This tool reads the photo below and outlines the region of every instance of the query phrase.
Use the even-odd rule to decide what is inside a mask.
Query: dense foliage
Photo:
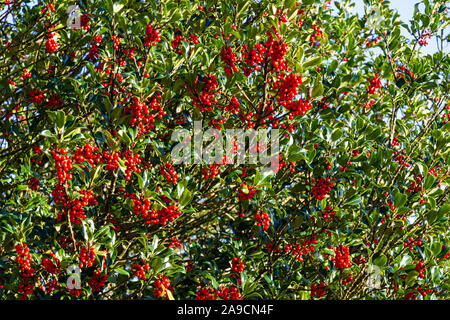
[[[0,133],[0,298],[5,299],[449,299],[449,109],[448,92],[449,60],[443,49],[447,42],[448,10],[444,0],[427,1],[415,6],[413,21],[403,22],[387,1],[365,0],[365,16],[352,13],[350,1],[296,0],[217,0],[195,1],[79,0],[80,28],[74,28],[78,18],[67,15],[71,1],[5,1],[0,4]],[[170,139],[174,130],[182,128],[192,131],[194,121],[202,121],[204,128],[280,129],[280,161],[276,173],[261,170],[264,164],[174,164],[170,154],[177,141]],[[420,53],[429,41],[437,41],[438,50],[432,54]]]

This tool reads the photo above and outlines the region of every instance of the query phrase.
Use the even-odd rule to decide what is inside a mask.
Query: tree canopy
[[[449,130],[450,110],[448,98],[449,60],[444,50],[449,22],[446,0],[424,1],[414,6],[413,20],[404,22],[387,1],[365,0],[365,16],[351,11],[352,1],[294,0],[202,0],[142,1],[134,0],[24,1],[8,0],[0,5],[0,147],[0,299],[449,299]],[[177,130],[192,132],[195,121],[201,121],[204,130],[251,129],[280,133],[278,165],[272,173],[261,163],[198,162],[175,164],[171,151],[181,140],[171,139]],[[420,52],[430,41],[437,41],[437,51],[430,54]],[[225,146],[235,153],[244,146],[235,143]]]

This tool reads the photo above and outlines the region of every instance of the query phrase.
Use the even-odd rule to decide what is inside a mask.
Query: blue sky
[[[414,5],[421,0],[392,0],[387,2],[390,2],[390,7],[397,10],[399,12],[401,21],[409,24],[409,20],[411,20],[413,16],[414,10]],[[426,53],[433,53],[437,51],[437,47],[435,37],[428,40],[429,45],[421,48],[421,52]],[[353,1],[356,5],[354,10],[362,15],[364,14],[364,4],[363,0],[355,0]],[[407,33],[409,32],[402,27],[402,34],[406,37],[410,38],[411,36]],[[444,43],[444,52],[448,53],[450,48],[449,45]],[[448,29],[443,33],[448,35]]]

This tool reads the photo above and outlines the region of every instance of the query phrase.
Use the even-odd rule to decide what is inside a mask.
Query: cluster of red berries
[[[28,184],[31,190],[37,191],[39,189],[40,181],[34,177],[30,178],[30,179]]]
[[[166,208],[162,208],[158,210],[150,210],[151,206],[150,200],[146,198],[140,198],[133,193],[129,194],[125,192],[124,196],[131,199],[133,202],[133,210],[136,215],[141,216],[144,220],[144,224],[157,224],[166,225],[170,221],[174,221],[181,213],[181,212],[176,205],[171,205]]]
[[[417,294],[419,294],[415,291],[412,291],[405,294],[405,300],[416,300],[417,298]]]
[[[124,193],[124,197],[129,198],[133,201],[133,210],[136,215],[141,216],[145,219],[146,218],[151,207],[150,199],[146,198],[140,198],[133,193],[129,194],[130,193]]]
[[[313,29],[314,33],[311,37],[310,39],[311,43],[316,43],[317,39],[322,38],[323,38],[323,33],[320,26],[312,26],[311,28]]]
[[[199,43],[198,38],[198,36],[194,34],[191,34],[189,40],[193,45],[195,45]]]
[[[26,69],[24,69],[23,74],[21,76],[22,79],[25,80],[31,78],[31,73]]]
[[[55,12],[55,11],[54,7],[52,3],[45,5],[41,10],[42,13],[46,13],[48,15],[46,16],[51,16],[51,12]],[[8,3],[8,2],[9,1],[5,2]]]
[[[348,247],[341,245],[334,249],[335,253],[335,257],[331,257],[331,259],[334,263],[335,267],[338,269],[343,269],[351,267],[352,265],[349,254],[349,247]]]
[[[113,35],[112,38],[112,39],[114,43],[114,47],[113,45],[114,50],[116,50],[116,52],[119,48],[120,42],[121,44],[121,39],[118,37]],[[148,45],[147,42],[146,45]]]
[[[44,94],[38,90],[31,90],[29,93],[29,94],[31,101],[37,104],[40,104],[45,98]]]
[[[218,298],[222,299],[223,300],[240,300],[242,299],[239,292],[238,288],[234,286],[226,287],[222,286],[217,290],[212,289],[214,288],[201,288],[197,291],[196,298],[198,300],[214,300]]]
[[[105,166],[105,170],[112,171],[118,170],[119,166],[120,154],[117,152],[111,154],[106,151],[103,151],[102,155],[104,159],[106,165]]]
[[[31,267],[32,257],[29,247],[25,244],[21,245],[20,244],[15,246],[16,251],[19,255],[15,258],[19,263],[20,272],[21,280],[19,284],[18,291],[19,293],[23,293],[21,299],[27,299],[28,295],[32,293],[34,289],[34,285],[32,279],[34,276],[34,268]]]
[[[240,200],[248,200],[252,198],[255,195],[256,191],[256,187],[254,186],[247,185],[246,183],[242,183],[239,189],[239,196]]]
[[[65,181],[73,179],[72,178],[72,174],[68,173],[72,168],[72,159],[67,154],[67,150],[63,148],[59,149],[56,146],[53,151],[52,149],[50,152],[52,156],[55,163],[55,167],[57,171],[57,176],[59,180],[59,184],[63,184]]]
[[[182,50],[178,48],[181,45],[181,41],[186,40],[182,35],[180,30],[177,30],[175,33],[175,37],[171,42],[172,49],[176,52],[181,55],[182,54]]]
[[[189,272],[193,270],[194,268],[194,264],[192,260],[188,260],[187,262],[186,260],[186,264],[185,267],[187,272]]]
[[[41,264],[49,273],[54,274],[59,274],[60,270],[59,271],[60,262],[58,258],[51,252],[50,253],[51,255],[55,261],[55,263],[51,260],[48,258],[42,258],[41,263]]]
[[[275,27],[272,27],[272,31],[267,32],[268,39],[265,44],[266,54],[271,60],[272,68],[271,72],[278,72],[283,71],[287,69],[287,60],[283,57],[287,54],[288,48],[287,43],[282,40]],[[277,40],[273,39],[272,32],[276,36]]]
[[[173,288],[170,283],[170,281],[167,276],[162,275],[158,275],[157,281],[156,279],[153,284],[155,288],[154,291],[154,295],[158,297],[164,297],[168,300],[168,296],[167,291],[173,292]]]
[[[283,13],[283,11],[279,9],[277,9],[276,14],[276,15],[278,18],[279,19],[278,24],[280,27],[281,23],[281,22],[286,23],[288,22],[287,17],[287,15]],[[290,10],[287,10],[287,14],[289,11]]]
[[[322,217],[324,220],[324,222],[328,222],[332,220],[332,216],[335,216],[335,212],[336,213],[330,206],[326,206],[324,210],[324,211],[321,212],[322,216]]]
[[[394,136],[391,144],[393,148],[400,145],[400,143],[397,137],[398,136]]]
[[[80,164],[84,161],[88,162],[90,166],[94,168],[94,167],[102,161],[101,153],[99,153],[99,149],[98,147],[94,147],[92,143],[87,143],[82,147],[75,150],[75,154],[73,157],[73,159],[76,164]],[[82,168],[85,166],[81,166]]]
[[[420,292],[420,294],[424,297],[426,297],[428,293],[429,295],[430,293],[430,295],[434,293],[434,290],[432,289],[426,289],[426,288],[424,289],[420,287],[417,287],[418,292]]]
[[[321,200],[324,199],[327,194],[330,193],[331,189],[334,185],[334,181],[333,183],[330,178],[326,178],[322,177],[320,179],[316,180],[317,179],[312,179],[311,183],[316,183],[312,188],[312,192],[314,196],[317,200]]]
[[[80,24],[83,29],[84,30],[88,30],[90,27],[89,23],[90,19],[90,18],[86,13],[82,15],[80,19]]]
[[[150,113],[150,107],[144,102],[138,100],[137,98],[133,97],[131,105],[125,107],[125,112],[131,112],[131,117],[128,123],[132,126],[139,126],[139,132],[141,135],[146,133],[154,127],[154,121],[155,123],[154,115]],[[157,102],[159,100],[153,100]]]
[[[218,295],[216,290],[212,288],[201,288],[197,290],[196,295],[196,299],[199,300],[214,300],[216,299]]]
[[[239,292],[238,288],[235,286],[231,286],[227,287],[220,287],[218,291],[218,296],[223,300],[240,300],[242,299]]]
[[[211,91],[212,91],[216,90],[218,86],[217,77],[214,75],[207,75],[209,76],[205,76],[202,81],[204,85],[204,90]]]
[[[342,280],[342,284],[345,285],[347,285],[351,283],[354,279],[353,280],[353,275],[351,274],[349,275],[345,278]]]
[[[45,283],[45,292],[49,294],[51,294],[55,289],[59,288],[59,284],[57,280],[58,279],[51,279]]]
[[[30,294],[34,291],[34,287],[33,283],[29,282],[26,280],[22,280],[19,284],[18,288],[18,292],[21,293],[22,293],[21,300],[23,300],[27,299],[29,294]]]
[[[352,260],[353,262],[357,264],[361,264],[366,263],[366,258],[362,256],[357,256],[359,257],[354,257]]]
[[[34,153],[37,155],[40,155],[42,152],[42,150],[40,146],[38,145],[34,145],[32,148]]]
[[[233,96],[230,100],[230,102],[225,108],[226,111],[234,114],[238,114],[240,110],[240,104],[236,97]]]
[[[52,32],[47,35],[47,39],[45,44],[47,53],[55,53],[58,49],[58,43],[56,39],[55,38],[55,34],[56,33]]]
[[[408,193],[413,193],[422,191],[421,183],[423,179],[423,177],[420,173],[415,179],[415,181],[412,181],[407,190]]]
[[[231,47],[227,46],[223,46],[221,51],[220,54],[221,59],[227,66],[224,67],[225,72],[228,77],[230,75],[234,72],[238,72],[238,68],[235,64],[237,60],[236,55],[233,51]]]
[[[107,274],[102,275],[102,274],[101,270],[96,270],[93,275],[91,279],[88,282],[88,283],[92,290],[92,292],[97,293],[101,291],[101,290],[105,285],[106,281],[108,277]]]
[[[34,275],[34,268],[31,267],[32,257],[29,247],[25,244],[21,245],[19,244],[15,246],[16,251],[18,255],[15,260],[19,263],[20,273],[22,278],[27,279],[32,278]]]
[[[69,294],[70,292],[71,296],[75,298],[76,297],[80,296],[82,293],[82,289],[71,289],[70,291],[69,289]]]
[[[218,86],[217,77],[214,75],[207,75],[202,80],[203,86],[202,91],[198,93],[197,83],[198,79],[197,77],[194,90],[189,89],[193,95],[192,98],[192,104],[198,108],[200,112],[208,111],[212,111],[212,104],[217,102],[216,96],[217,92],[216,90]]]
[[[220,169],[220,164],[212,164],[208,166],[210,167],[204,168],[202,168],[202,173],[205,180],[212,179],[213,179],[221,172]]]
[[[132,266],[132,270],[135,276],[142,280],[147,280],[146,274],[150,269],[150,267],[148,263],[143,264],[145,265],[140,265],[136,263]]]
[[[154,45],[161,40],[160,34],[150,23],[146,28],[146,36],[144,39],[144,45],[146,46],[150,46]]]
[[[71,223],[78,225],[87,217],[85,212],[84,207],[89,206],[94,206],[98,204],[96,197],[91,190],[80,190],[79,193],[83,195],[80,199],[68,200],[64,192],[63,198],[64,197],[63,203],[68,204],[68,208],[64,208],[64,212],[59,212],[57,220],[58,222],[62,221],[65,216],[67,211]],[[58,203],[55,199],[55,203],[60,204],[61,199],[58,197]]]
[[[165,176],[167,182],[174,184],[176,184],[179,177],[178,173],[176,173],[175,168],[169,163],[167,163],[161,166],[161,174]]]
[[[166,115],[166,112],[160,102],[162,98],[161,92],[158,91],[149,98],[147,102],[148,102],[149,108],[156,112],[155,113],[156,118],[161,119]],[[152,128],[155,126],[152,124],[145,126],[146,122],[142,121],[144,122],[141,126],[140,124],[140,129],[141,133],[137,135],[139,136],[138,137],[147,132]],[[162,91],[165,88],[161,88]]]
[[[300,98],[299,100],[287,102],[285,106],[286,109],[290,111],[290,113],[289,117],[291,120],[297,115],[303,116],[309,110],[314,106],[312,104],[310,100]]]
[[[80,268],[89,267],[93,266],[96,256],[94,247],[89,247],[81,246],[80,249],[80,265],[79,263]]]
[[[255,219],[257,223],[257,226],[262,226],[264,231],[268,230],[268,229],[270,226],[271,221],[269,216],[267,212],[257,212],[255,215]]]
[[[398,164],[406,167],[410,167],[410,164],[406,162],[405,161],[406,156],[406,152],[402,152],[404,153],[402,154],[397,151],[394,151],[394,161]]]
[[[263,64],[264,60],[263,55],[264,55],[266,50],[264,46],[260,44],[256,44],[253,49],[249,50],[248,50],[246,45],[244,45],[243,57],[246,64],[247,64],[251,67],[242,68],[245,76],[249,76],[253,71],[254,70],[260,70],[260,66],[259,65]]]
[[[368,79],[370,82],[369,88],[367,90],[368,94],[376,94],[381,86],[381,82],[380,77],[379,79],[377,72],[374,77],[372,79]]]
[[[295,173],[296,169],[296,163],[292,161],[286,162],[280,154],[279,156],[278,167],[276,168],[276,172],[284,168],[289,168],[289,170],[293,173]]]
[[[197,35],[193,34],[190,35],[189,40],[188,40],[184,37],[179,29],[178,28],[175,32],[174,37],[175,35],[174,40],[171,41],[171,45],[173,50],[179,54],[182,54],[182,50],[178,48],[180,47],[181,41],[185,41],[190,43],[194,46],[199,43]]]
[[[140,173],[141,169],[136,165],[141,164],[142,160],[139,155],[139,154],[132,155],[130,151],[128,149],[125,153],[125,165],[126,167],[125,178],[128,182],[131,178],[132,173],[135,172]]]
[[[52,190],[52,194],[54,202],[58,205],[62,205],[66,208],[69,202],[69,201],[67,198],[67,196],[66,191],[64,186],[60,184],[57,184],[55,188]]]
[[[426,46],[428,45],[428,41],[427,40],[431,38],[431,34],[428,29],[422,33],[418,41],[418,44],[421,46]]]
[[[404,247],[408,247],[410,251],[413,251],[415,245],[421,246],[422,244],[422,240],[420,237],[418,240],[414,240],[414,238],[412,237],[410,237],[407,242],[404,243]]]
[[[364,108],[368,109],[372,108],[373,104],[374,106],[375,101],[372,99],[369,100],[369,101],[365,103]]]
[[[290,254],[297,258],[297,261],[302,262],[303,262],[303,255],[306,255],[311,253],[315,251],[315,248],[311,245],[316,244],[317,244],[317,240],[315,235],[310,239],[308,239],[301,242],[301,244],[297,243],[289,243],[284,247],[284,251],[286,254]]]
[[[236,278],[243,270],[244,272],[245,267],[243,263],[238,257],[234,257],[231,262],[231,272],[235,274],[234,275]]]
[[[97,60],[98,58],[100,53],[98,47],[96,43],[92,42],[87,57],[87,59],[92,60]]]
[[[45,107],[50,109],[55,108],[61,107],[63,105],[63,101],[60,95],[51,95],[48,99],[47,104],[46,102]]]
[[[440,169],[440,165],[439,163],[435,165],[436,166],[430,169],[429,170],[427,174],[428,175],[435,175],[433,176],[438,177],[440,173],[444,173],[444,171],[441,167]]]
[[[181,213],[181,212],[176,205],[171,205],[166,208],[162,208],[162,209],[156,211],[156,219],[152,220],[152,223],[157,223],[162,225],[166,225],[167,223],[175,220]]]
[[[323,282],[318,285],[316,284],[312,284],[311,287],[311,297],[315,297],[319,298],[325,295],[325,288],[328,286]]]
[[[274,89],[278,89],[278,95],[277,102],[281,105],[285,107],[290,103],[295,96],[298,95],[298,89],[302,83],[302,77],[293,73],[291,73],[285,77],[281,77],[279,81],[275,82]]]
[[[418,277],[421,278],[425,278],[424,273],[426,269],[426,267],[424,263],[420,261],[416,261],[416,264],[414,270],[415,270],[419,273]]]
[[[73,247],[73,242],[71,238],[63,235],[58,239],[58,243],[61,247],[61,248],[65,249],[70,246],[72,245]]]
[[[173,237],[171,238],[170,239],[169,248],[177,248],[182,247],[182,244],[177,238]]]

